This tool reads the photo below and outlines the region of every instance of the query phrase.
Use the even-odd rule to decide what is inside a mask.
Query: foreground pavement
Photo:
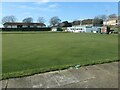
[[[42,74],[38,74],[31,76],[21,78],[17,78],[11,79],[0,81],[2,83],[2,87],[0,84],[0,88],[3,88],[6,90],[8,89],[6,88],[45,88],[43,89],[48,88],[118,88],[118,62],[113,62],[111,63],[102,64],[98,65],[88,66],[81,67],[78,69],[72,68],[65,70],[50,72]]]

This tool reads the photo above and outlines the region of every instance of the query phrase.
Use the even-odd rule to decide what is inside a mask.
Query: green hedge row
[[[51,28],[47,28],[49,27],[45,28],[2,28],[2,31],[51,31]]]

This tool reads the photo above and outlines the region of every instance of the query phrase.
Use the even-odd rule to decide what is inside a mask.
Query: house
[[[110,25],[115,26],[119,24],[120,22],[118,19],[119,18],[110,18],[110,19],[103,22],[103,25]]]
[[[43,23],[28,23],[14,22],[15,23],[11,22],[7,22],[9,23],[5,23],[3,24],[4,28],[38,28],[45,27],[47,26]]]

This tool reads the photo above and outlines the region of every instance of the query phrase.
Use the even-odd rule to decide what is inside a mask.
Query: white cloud
[[[55,8],[59,5],[55,4],[51,4],[50,6],[49,4],[49,8]]]
[[[37,5],[31,6],[25,5],[13,6],[15,7],[22,8],[20,9],[32,10],[45,11],[56,11],[56,10],[58,6],[59,5],[55,3],[53,4],[49,4],[41,5]]]
[[[38,0],[34,2],[36,3],[34,4],[36,4],[40,5],[45,4],[51,1],[49,0]]]
[[[50,2],[50,0],[40,0],[40,1],[45,3]]]

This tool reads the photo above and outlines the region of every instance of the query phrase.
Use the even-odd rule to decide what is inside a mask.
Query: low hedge
[[[47,28],[49,27],[45,28],[2,28],[2,31],[51,31],[51,28]]]

